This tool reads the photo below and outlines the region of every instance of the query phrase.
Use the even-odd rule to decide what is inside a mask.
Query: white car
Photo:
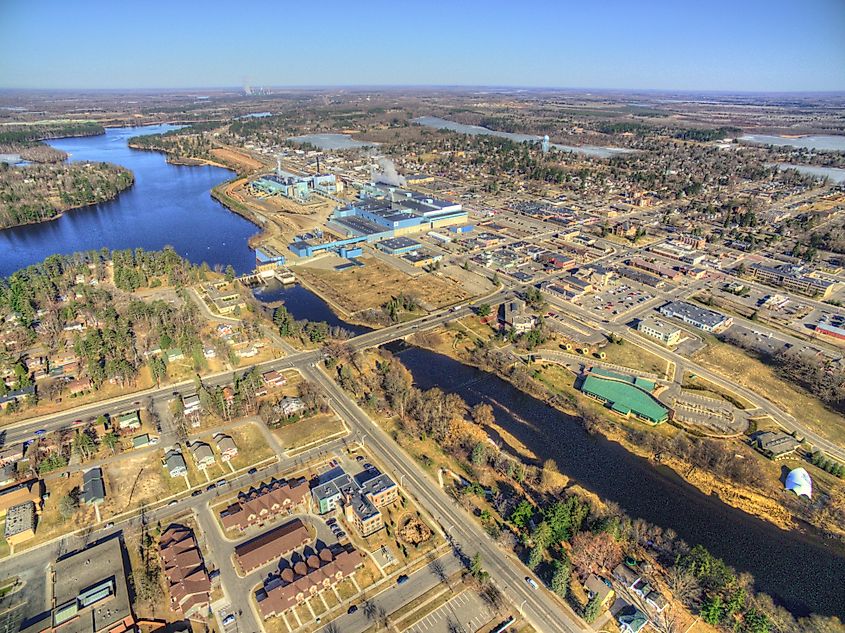
[[[531,578],[526,576],[525,579],[526,583],[534,589],[539,589],[539,586],[536,581]]]

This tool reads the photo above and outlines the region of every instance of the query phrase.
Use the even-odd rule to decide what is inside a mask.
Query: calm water
[[[153,251],[169,244],[181,255],[196,263],[207,262],[210,266],[231,264],[239,274],[251,271],[255,264],[254,254],[247,244],[248,238],[258,232],[258,227],[228,210],[209,196],[211,188],[233,176],[228,170],[210,166],[180,166],[167,164],[162,153],[129,149],[126,142],[129,137],[166,131],[172,126],[149,126],[140,128],[111,128],[102,136],[54,140],[48,144],[68,153],[71,160],[107,161],[121,165],[133,171],[136,183],[113,201],[67,212],[58,220],[0,230],[0,276],[6,276],[18,269],[39,262],[49,255],[107,247],[117,249],[141,247]]]
[[[288,140],[301,143],[308,143],[320,149],[327,150],[350,149],[372,147],[378,144],[355,140],[349,134],[321,133],[298,136],[289,138]]]
[[[795,532],[784,532],[772,525],[733,508],[687,484],[673,472],[633,455],[618,444],[586,433],[576,421],[492,375],[462,364],[446,356],[414,347],[394,346],[389,346],[412,373],[416,384],[424,389],[436,386],[460,394],[469,405],[486,402],[493,406],[497,421],[541,459],[553,458],[561,472],[601,497],[616,502],[632,517],[640,517],[659,526],[673,529],[690,544],[700,543],[740,571],[749,571],[756,578],[758,588],[772,595],[796,614],[818,613],[845,616],[845,552],[820,539]]]
[[[424,126],[439,129],[445,129],[471,135],[489,135],[509,139],[516,142],[541,142],[543,137],[524,134],[497,131],[481,126],[464,124],[432,116],[424,116],[412,120],[414,122]],[[633,151],[625,148],[604,147],[587,145],[579,146],[569,146],[550,142],[550,146],[563,151],[573,152],[600,158],[606,158],[620,154],[629,153]]]
[[[285,286],[274,281],[266,286],[256,288],[253,293],[259,300],[265,303],[283,302],[287,310],[298,320],[306,319],[310,321],[324,321],[331,326],[338,326],[350,331],[357,335],[371,331],[370,328],[346,322],[336,315],[325,301],[309,290],[297,284]]]
[[[794,169],[800,173],[820,177],[828,177],[832,182],[841,183],[845,182],[845,169],[839,168],[826,167],[783,163],[778,163],[779,169]]]
[[[804,136],[795,138],[776,136],[752,134],[747,134],[738,138],[741,140],[761,144],[783,146],[791,146],[797,148],[814,149],[828,151],[845,151],[845,136],[825,135]]]

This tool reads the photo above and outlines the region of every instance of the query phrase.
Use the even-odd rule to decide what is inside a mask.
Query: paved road
[[[160,411],[162,401],[167,401],[179,395],[185,395],[195,391],[195,382],[190,380],[158,388],[152,388],[54,414],[26,419],[5,425],[0,430],[0,446],[35,438],[35,431],[42,429],[49,432],[71,427],[76,420],[88,421],[104,414],[113,414],[133,408],[144,407],[150,405]],[[435,328],[450,320],[466,316],[472,312],[467,306],[458,310],[442,310],[429,316],[360,335],[348,340],[349,345],[356,349],[375,347],[391,341],[403,338],[416,332]],[[262,372],[277,369],[300,368],[320,360],[321,354],[319,350],[296,352],[285,357],[260,363],[254,366]],[[211,387],[231,384],[233,371],[224,371],[202,377],[203,383]],[[489,303],[501,302],[510,292],[501,291],[484,299]],[[241,374],[252,368],[247,368],[234,373]]]
[[[371,599],[377,611],[381,609],[388,615],[396,611],[412,600],[442,583],[444,578],[460,570],[463,566],[462,562],[450,552],[438,558],[435,563],[430,564],[409,575],[409,580],[400,585],[396,585],[394,580],[389,581],[391,584],[389,588]],[[359,598],[355,602],[359,608],[354,614],[345,613],[320,630],[325,631],[335,630],[345,633],[362,633],[374,625],[363,605],[363,599]]]
[[[365,436],[364,445],[375,450],[396,481],[418,500],[437,520],[456,548],[469,557],[479,552],[486,569],[508,599],[516,605],[524,605],[522,611],[535,628],[545,633],[585,631],[580,622],[544,589],[533,590],[525,581],[527,569],[515,556],[500,549],[470,516],[410,459],[399,446],[358,407],[334,382],[318,369],[310,366],[303,370],[307,378],[320,384],[328,395],[335,410],[357,431]]]

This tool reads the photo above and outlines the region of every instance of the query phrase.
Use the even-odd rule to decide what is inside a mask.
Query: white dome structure
[[[787,476],[785,482],[785,488],[792,491],[799,496],[803,495],[808,498],[812,498],[812,481],[810,476],[804,468],[799,467],[791,471]]]

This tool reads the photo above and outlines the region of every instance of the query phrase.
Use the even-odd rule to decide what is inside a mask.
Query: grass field
[[[768,399],[818,434],[834,442],[845,443],[845,417],[826,408],[819,400],[798,387],[779,377],[774,370],[760,361],[749,356],[734,346],[709,339],[707,349],[697,354],[693,359],[699,364],[728,378]]]
[[[661,377],[665,376],[667,368],[667,362],[663,359],[638,346],[627,341],[620,345],[611,343],[605,346],[601,351],[605,352],[606,356],[605,362],[616,364],[636,370],[655,374]]]
[[[273,431],[276,435],[283,447],[287,450],[297,449],[326,438],[341,434],[347,430],[340,419],[330,412],[329,414],[322,414],[301,420],[287,425]]]
[[[379,307],[401,293],[413,295],[427,308],[432,309],[462,301],[469,298],[469,294],[458,284],[430,274],[413,277],[373,257],[365,257],[361,260],[364,265],[340,272],[306,266],[297,267],[297,273],[305,282],[333,304],[339,307],[348,314]]]

